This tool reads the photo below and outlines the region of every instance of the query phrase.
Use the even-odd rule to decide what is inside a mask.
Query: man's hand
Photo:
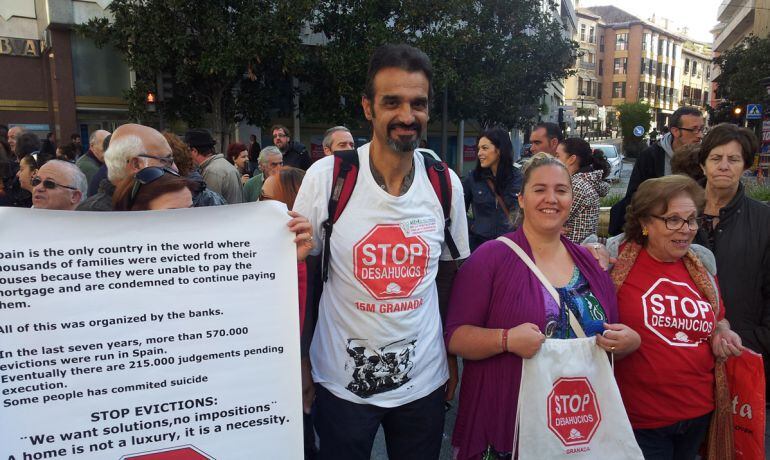
[[[454,400],[455,391],[459,382],[459,377],[457,355],[447,354],[448,367],[449,371],[449,379],[446,384],[445,399],[448,402]]]
[[[298,213],[294,211],[288,211],[288,213],[292,218],[288,223],[289,230],[297,235],[294,240],[297,247],[297,261],[304,261],[314,246],[312,231],[312,227],[308,219],[302,216]]]

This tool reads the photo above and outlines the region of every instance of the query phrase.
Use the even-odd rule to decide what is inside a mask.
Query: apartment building
[[[668,117],[679,107],[681,99],[681,76],[684,63],[682,56],[685,37],[650,22],[641,19],[614,6],[599,6],[577,10],[582,13],[587,13],[599,18],[597,30],[601,32],[598,37],[596,75],[600,79],[601,89],[596,91],[598,106],[605,106],[609,118],[615,113],[614,107],[627,102],[646,102],[653,108],[653,123],[659,127],[667,124]]]
[[[598,104],[602,97],[602,61],[599,51],[599,42],[604,36],[604,27],[599,16],[579,8],[576,12],[577,20],[577,28],[573,39],[579,42],[580,50],[580,55],[576,61],[575,74],[568,78],[565,85],[565,104],[568,108],[565,120],[568,134],[577,134],[605,129],[604,109]]]
[[[541,106],[546,108],[546,113],[540,117],[540,121],[557,122],[558,120],[559,108],[564,106],[566,97],[566,89],[567,83],[564,79],[548,82],[544,93],[540,100]],[[553,9],[550,2],[543,0],[542,5],[543,10],[554,17],[563,27],[563,36],[567,39],[573,39],[577,31],[577,18],[575,9],[571,0],[558,0]]]
[[[744,38],[752,34],[759,37],[767,37],[770,33],[770,0],[725,0],[720,3],[717,14],[718,24],[710,31],[713,35],[713,56],[716,57],[740,43]],[[710,78],[713,95],[717,93],[717,85],[713,82],[720,74],[720,68],[712,65]],[[720,101],[715,97],[711,97],[711,105],[715,107]]]
[[[711,47],[707,44],[689,41],[684,43],[682,51],[683,64],[681,80],[681,96],[680,105],[697,106],[706,106],[710,104],[711,84]]]

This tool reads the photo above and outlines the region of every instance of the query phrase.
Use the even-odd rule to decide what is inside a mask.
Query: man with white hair
[[[91,135],[89,139],[89,150],[77,160],[76,164],[83,172],[86,176],[87,182],[90,183],[92,179],[99,169],[104,163],[104,153],[103,146],[104,140],[110,133],[105,130],[96,130]]]
[[[261,172],[250,179],[243,186],[244,202],[253,202],[258,201],[261,193],[264,181],[278,170],[283,164],[283,155],[278,147],[274,146],[271,146],[261,149],[258,159],[258,167]]]
[[[62,210],[70,211],[75,209],[85,196],[87,188],[87,184],[85,176],[77,166],[69,162],[58,160],[50,160],[41,167],[32,179],[33,190],[32,197],[33,207],[37,209]]]
[[[23,127],[18,126],[14,126],[9,129],[8,134],[8,142],[10,146],[12,154],[15,154],[18,136],[19,138],[25,131]]]
[[[112,135],[108,149],[104,154],[104,160],[107,167],[108,177],[99,184],[99,192],[86,200],[76,209],[84,211],[112,211],[112,196],[117,185],[122,181],[133,176],[142,169],[153,166],[166,167],[176,169],[170,146],[161,133],[152,128],[136,124],[127,124],[119,126]]]
[[[355,142],[349,129],[344,126],[335,126],[326,131],[323,141],[323,147],[324,155],[327,156],[331,155],[336,151],[355,150]]]

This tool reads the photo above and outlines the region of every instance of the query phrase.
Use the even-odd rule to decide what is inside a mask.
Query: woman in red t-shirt
[[[698,215],[704,204],[703,190],[689,177],[674,175],[645,181],[635,194],[626,216],[625,233],[607,242],[611,253],[619,249],[618,259],[611,274],[617,289],[620,321],[638,332],[642,338],[640,349],[615,364],[615,374],[638,443],[647,459],[694,459],[706,435],[716,405],[730,402],[715,399],[715,362],[740,353],[743,348],[740,339],[724,318],[724,310],[714,275],[715,267],[713,255],[707,249],[691,244],[698,228]],[[731,450],[733,446],[719,446]]]

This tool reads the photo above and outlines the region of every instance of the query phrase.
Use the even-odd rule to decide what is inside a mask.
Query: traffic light
[[[156,109],[156,95],[152,91],[148,91],[145,98],[145,102],[146,108],[148,112],[154,112]]]

